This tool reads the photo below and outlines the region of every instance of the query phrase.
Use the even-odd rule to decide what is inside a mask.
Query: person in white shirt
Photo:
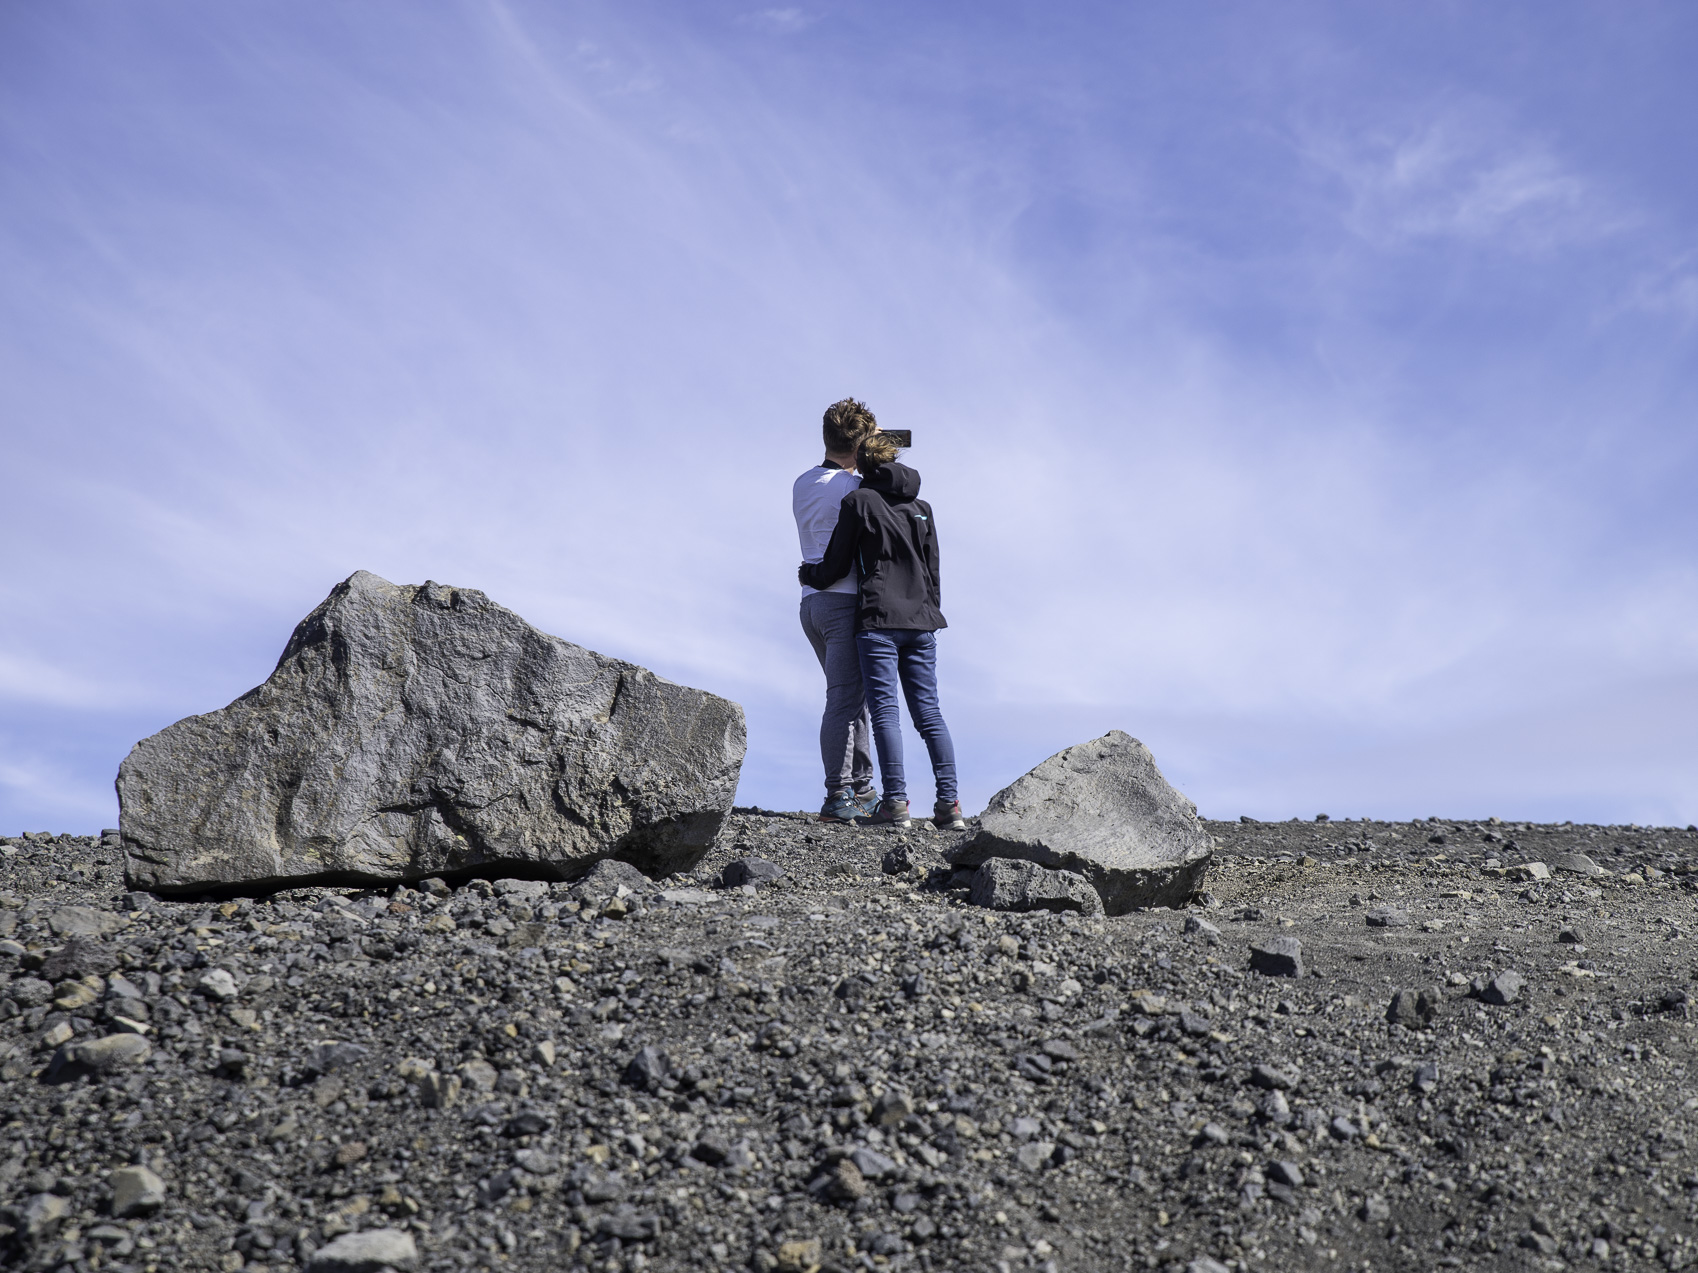
[[[820,728],[820,745],[827,796],[819,814],[821,821],[847,821],[873,813],[880,800],[874,788],[869,719],[855,639],[859,579],[851,573],[822,591],[802,585],[800,622],[826,677],[826,700]],[[823,415],[824,460],[801,475],[793,485],[793,507],[804,563],[821,562],[838,520],[842,499],[861,485],[855,459],[861,442],[879,429],[875,418],[866,405],[851,398],[833,404]]]

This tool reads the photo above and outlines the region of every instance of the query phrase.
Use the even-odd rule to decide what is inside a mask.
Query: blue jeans
[[[888,799],[907,800],[898,701],[898,686],[906,699],[915,729],[925,741],[934,771],[937,803],[953,803],[958,799],[953,743],[939,706],[936,673],[936,633],[918,629],[882,629],[857,632],[856,644],[880,767],[884,796]]]

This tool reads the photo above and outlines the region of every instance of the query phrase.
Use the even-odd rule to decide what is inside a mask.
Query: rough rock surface
[[[1119,730],[1100,738],[1062,750],[992,797],[978,822],[979,832],[949,855],[952,863],[974,867],[993,857],[1019,858],[1084,876],[1097,890],[1109,915],[1120,915],[1136,907],[1183,905],[1200,886],[1211,856],[1211,839],[1197,818],[1195,807],[1166,782],[1145,745]]]
[[[970,887],[969,900],[973,905],[1007,911],[1051,910],[1100,915],[1105,912],[1101,899],[1085,878],[1073,872],[1050,870],[1025,860],[993,858],[983,863],[975,873]]]
[[[414,881],[428,877],[513,872],[564,880],[613,855],[657,875],[689,868],[707,851],[731,806],[746,745],[741,707],[537,631],[478,591],[435,584],[401,587],[359,571],[297,627],[270,679],[220,711],[184,719],[138,744],[119,770],[120,824],[132,887],[160,892],[201,892],[218,887]]]
[[[964,873],[940,865],[959,835],[820,825],[808,816],[738,809],[710,856],[662,890],[578,898],[569,884],[296,889],[250,900],[136,902],[121,886],[117,837],[0,841],[0,1269],[72,1273],[305,1273],[348,1233],[410,1237],[420,1273],[924,1270],[1187,1270],[1524,1270],[1690,1270],[1698,1233],[1697,831],[1484,823],[1221,823],[1210,892],[1193,909],[1097,918],[972,907]],[[77,1044],[106,1037],[117,1014],[146,1026],[154,1051],[143,1065],[48,1077],[60,1029]],[[69,960],[49,917],[67,904],[101,909],[115,931]],[[1249,944],[1300,933],[1308,975],[1271,980],[1248,972]],[[1606,873],[1531,884],[1509,879],[1510,865],[1584,850]],[[729,861],[753,854],[785,870],[760,893],[711,887]],[[152,1203],[131,1215],[115,1174],[138,1166],[158,1177]],[[1525,980],[1513,1004],[1471,998],[1470,984],[1511,969]],[[1381,903],[1408,911],[1408,928],[1367,928],[1363,915]],[[223,1001],[196,988],[221,968],[239,992]],[[51,962],[87,989],[87,1003],[43,976]],[[881,862],[899,848],[911,865],[892,875]],[[1415,1028],[1385,1019],[1394,999]]]

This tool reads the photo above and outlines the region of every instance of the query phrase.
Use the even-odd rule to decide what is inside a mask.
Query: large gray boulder
[[[359,571],[298,625],[270,679],[220,711],[184,719],[136,745],[118,772],[120,820],[130,886],[160,892],[333,883],[389,883],[460,873],[522,874],[569,880],[611,856],[658,875],[692,867],[711,846],[732,803],[745,750],[745,720],[739,705],[542,633],[475,590],[438,585],[400,586]]]
[[[1017,858],[1082,875],[1097,890],[1110,916],[1138,907],[1183,905],[1199,888],[1212,856],[1212,840],[1199,821],[1194,806],[1164,780],[1147,746],[1119,730],[1061,751],[995,795],[979,819],[978,835],[947,854],[956,865],[977,866],[994,857]]]

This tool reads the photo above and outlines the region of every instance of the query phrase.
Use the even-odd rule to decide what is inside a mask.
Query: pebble
[[[722,879],[725,888],[734,888],[746,886],[761,887],[772,884],[784,876],[784,871],[771,861],[755,857],[744,857],[728,863],[723,870]]]
[[[1278,1090],[1287,1090],[1295,1086],[1298,1080],[1294,1074],[1287,1070],[1263,1063],[1257,1063],[1251,1067],[1250,1078],[1252,1084],[1263,1089]]]
[[[28,1198],[19,1217],[22,1222],[19,1226],[30,1237],[40,1236],[52,1230],[69,1213],[70,1205],[67,1199],[52,1193],[39,1192]]]
[[[1299,1165],[1295,1162],[1287,1160],[1276,1160],[1268,1164],[1266,1172],[1269,1179],[1292,1188],[1300,1188],[1304,1186],[1306,1178]]]
[[[1302,978],[1305,972],[1302,956],[1302,943],[1296,937],[1274,937],[1250,945],[1250,968],[1263,976]]]
[[[1496,974],[1489,980],[1477,996],[1486,1003],[1497,1006],[1507,1006],[1517,1001],[1525,984],[1523,977],[1514,971],[1504,971]]]
[[[1045,1141],[1030,1141],[1021,1145],[1016,1154],[1020,1166],[1028,1171],[1038,1171],[1046,1165],[1054,1155],[1056,1147],[1054,1143]]]
[[[127,919],[112,912],[84,906],[67,906],[54,911],[48,918],[49,927],[55,935],[63,937],[95,937],[107,935],[125,926]]]
[[[131,1032],[102,1037],[89,1042],[68,1045],[57,1054],[52,1068],[56,1070],[69,1066],[79,1067],[92,1073],[101,1074],[123,1067],[140,1065],[151,1057],[153,1048],[146,1038]]]
[[[1410,918],[1407,911],[1388,906],[1380,906],[1367,911],[1366,922],[1369,927],[1398,928],[1410,926]]]
[[[307,1273],[383,1273],[385,1269],[414,1270],[418,1264],[418,1254],[412,1234],[391,1227],[344,1234],[315,1252],[307,1266]]]
[[[113,1170],[108,1177],[108,1184],[112,1191],[111,1214],[122,1219],[147,1214],[159,1208],[165,1202],[167,1193],[165,1182],[147,1166],[134,1165]]]
[[[197,981],[196,986],[202,995],[218,1002],[228,1002],[238,998],[239,991],[231,972],[221,968],[216,968],[205,974]]]

